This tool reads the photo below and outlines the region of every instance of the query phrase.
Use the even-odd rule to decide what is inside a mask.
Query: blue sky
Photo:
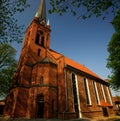
[[[108,44],[114,31],[114,30],[110,22],[112,19],[112,15],[109,15],[107,19],[103,21],[102,18],[97,18],[93,17],[89,19],[85,20],[79,20],[75,17],[73,16],[69,13],[60,16],[57,14],[47,14],[47,19],[51,20],[50,21],[51,30],[51,49],[52,49],[66,56],[79,63],[84,65],[104,79],[106,79],[110,73],[110,72],[106,67],[107,60],[106,62],[106,60],[108,56],[107,47]],[[40,3],[40,0],[29,0],[30,6],[31,4],[30,8],[24,9],[26,10],[22,13],[15,15],[18,19],[20,24],[24,24],[25,25],[24,29],[26,29],[34,17]],[[20,55],[21,45],[23,44],[14,44],[14,46],[17,50],[17,57],[18,59]],[[47,11],[50,7],[48,0],[46,0],[47,7]]]

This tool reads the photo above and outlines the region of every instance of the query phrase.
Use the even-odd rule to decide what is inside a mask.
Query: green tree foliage
[[[22,38],[22,31],[23,25],[18,25],[17,20],[14,16],[17,12],[21,12],[25,10],[24,9],[28,6],[26,2],[26,0],[0,0],[0,43],[15,42],[19,42],[17,43],[21,42]]]
[[[9,45],[7,44],[0,44],[0,70],[7,67],[13,63],[16,62],[14,58],[15,56],[16,50]]]
[[[0,96],[5,95],[11,86],[13,74],[15,71],[17,67],[17,61],[15,59],[16,50],[9,45],[7,44],[0,44]]]
[[[64,12],[65,13],[69,11],[74,15],[77,15],[78,18],[82,18],[85,19],[91,17],[93,15],[97,16],[95,17],[103,16],[103,19],[105,19],[105,17],[109,14],[114,13],[112,14],[116,14],[120,7],[120,0],[50,0],[51,7],[52,7],[49,11],[49,13],[53,13],[55,12],[60,14],[61,16]]]
[[[110,77],[110,84],[113,88],[113,89],[117,90],[120,89],[120,10],[119,10],[116,16],[112,22],[112,24],[115,30],[115,32],[112,37],[108,45],[108,48],[109,56],[107,60],[107,67],[110,68],[112,73]]]

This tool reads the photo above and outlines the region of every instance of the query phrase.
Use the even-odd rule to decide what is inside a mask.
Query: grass
[[[76,119],[71,120],[73,119],[67,120],[53,119],[30,119],[16,118],[9,118],[1,116],[0,117],[0,121],[120,121],[120,116],[104,117],[97,117],[93,119],[88,119],[90,120],[86,119],[77,119],[75,120]]]

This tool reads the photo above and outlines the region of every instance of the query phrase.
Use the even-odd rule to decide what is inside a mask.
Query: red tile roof
[[[55,59],[59,59],[60,57],[64,57],[65,59],[65,64],[66,64],[81,71],[86,73],[97,78],[101,80],[103,80],[103,79],[89,69],[83,65],[78,63],[74,61],[59,53],[55,51],[50,49],[50,52]]]
[[[110,107],[113,106],[108,103],[104,101],[100,101],[100,103],[101,105],[99,106],[104,107]]]

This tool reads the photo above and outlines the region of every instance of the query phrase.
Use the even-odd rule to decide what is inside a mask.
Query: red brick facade
[[[26,32],[22,48],[17,70],[14,75],[13,88],[10,90],[6,100],[6,105],[4,109],[4,115],[7,116],[15,117],[38,118],[74,118],[89,117],[102,116],[106,116],[114,114],[111,93],[108,86],[108,83],[90,70],[84,66],[75,62],[61,54],[56,52],[50,48],[50,26],[45,24],[40,23],[38,18],[36,16],[27,29]]]

